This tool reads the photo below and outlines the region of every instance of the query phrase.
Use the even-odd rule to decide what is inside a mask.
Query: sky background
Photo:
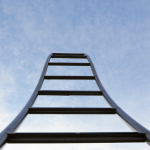
[[[0,3],[0,92],[0,130],[2,131],[16,116],[27,102],[32,94],[37,84],[45,62],[49,53],[88,53],[94,64],[99,77],[104,87],[115,102],[127,113],[146,128],[150,129],[150,33],[150,0],[107,0],[38,0],[34,1],[26,0],[22,1],[18,0],[1,0]],[[117,115],[28,115],[20,127],[17,132],[103,132],[132,132]],[[54,150],[58,149],[67,150],[79,150],[83,149],[92,150],[117,150],[134,150],[146,150],[150,148],[146,143],[104,144],[99,144],[25,144],[6,144],[4,150],[27,150],[35,149]],[[54,96],[50,97],[39,96],[33,107],[110,107],[102,97],[95,96],[61,97]],[[60,90],[98,90],[94,81],[57,81],[48,81],[43,83],[42,89],[51,90],[59,89]],[[89,67],[49,67],[46,75],[93,75]],[[51,61],[87,62],[84,60],[52,59]]]

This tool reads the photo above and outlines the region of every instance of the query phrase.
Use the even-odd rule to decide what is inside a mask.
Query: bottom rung
[[[89,132],[87,133],[8,133],[8,137],[7,142],[10,143],[113,143],[132,142],[145,142],[145,135],[144,133],[126,132],[104,132],[98,133],[100,132],[95,133]]]

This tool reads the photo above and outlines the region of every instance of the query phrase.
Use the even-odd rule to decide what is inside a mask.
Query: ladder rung
[[[90,66],[90,63],[70,63],[56,62],[49,62],[48,65],[62,66]]]
[[[44,79],[64,79],[67,80],[65,79],[78,80],[94,80],[95,78],[95,76],[44,76]]]
[[[75,55],[84,56],[84,53],[53,53],[53,55]]]
[[[145,142],[145,135],[144,133],[128,132],[105,132],[99,133],[87,132],[89,133],[83,132],[85,133],[8,133],[8,134],[7,142],[10,143],[115,143],[134,142]]]
[[[51,58],[72,58],[85,59],[87,58],[87,56],[73,55],[52,55]]]
[[[31,114],[116,114],[116,109],[114,108],[46,108],[36,107],[32,107],[31,109],[30,107],[28,113]]]
[[[80,95],[95,96],[102,95],[103,94],[102,91],[63,91],[49,90],[42,90],[38,92],[38,95],[67,95],[65,96],[72,95]]]

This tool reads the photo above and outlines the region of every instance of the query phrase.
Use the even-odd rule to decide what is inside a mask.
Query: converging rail
[[[16,117],[0,134],[0,148],[6,143],[111,143],[132,142],[146,142],[150,145],[150,131],[141,125],[133,119],[127,114],[113,101],[104,88],[102,84],[99,79],[93,64],[90,58],[87,54],[79,53],[50,53],[45,63],[41,76],[37,85],[31,97],[27,103],[21,111]],[[14,132],[23,120],[28,114],[100,114],[118,114],[129,126],[134,132],[96,132],[62,133],[16,133]],[[66,96],[73,95],[78,96],[76,95],[85,96],[83,95],[90,96],[103,96],[112,108],[56,108],[46,107],[48,108],[36,107],[32,108],[32,106],[36,99],[38,95],[59,95]],[[50,90],[40,90],[44,80],[95,80],[99,88],[99,91],[72,91]],[[93,76],[46,76],[46,73],[48,66],[90,66],[93,72]],[[49,62],[51,58],[64,58],[87,59],[89,63],[75,63],[53,62]]]

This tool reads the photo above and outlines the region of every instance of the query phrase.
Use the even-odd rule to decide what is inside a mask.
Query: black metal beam
[[[138,133],[130,132],[128,133],[122,132],[108,133],[109,132],[98,133],[100,132],[96,133],[89,132],[87,133],[8,133],[8,135],[7,142],[10,143],[116,143],[135,142],[145,142],[145,134],[143,133]]]
[[[71,63],[57,62],[49,62],[48,65],[57,66],[90,66],[90,63]]]
[[[75,55],[84,56],[84,53],[52,53],[52,57],[54,55]]]
[[[44,76],[44,79],[56,79],[54,80],[59,79],[57,80],[61,79],[68,80],[66,79],[73,80],[93,80],[96,78],[93,76]]]
[[[86,59],[87,57],[87,56],[73,55],[52,55],[51,58],[73,58],[82,59]]]
[[[101,95],[104,93],[101,91],[59,91],[55,90],[57,91],[51,90],[42,90],[38,92],[38,95],[67,95],[65,96],[72,95],[79,95],[92,96],[96,96]]]
[[[116,114],[116,109],[114,108],[46,108],[42,107],[44,108],[38,107],[32,107],[31,109],[30,107],[28,113],[31,114]]]

